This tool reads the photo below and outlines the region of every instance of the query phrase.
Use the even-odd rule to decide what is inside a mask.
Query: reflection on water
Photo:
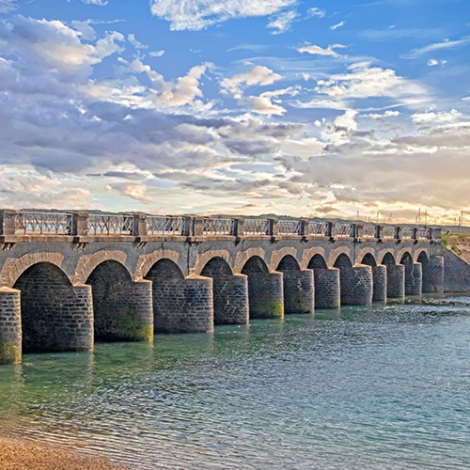
[[[285,320],[255,320],[248,326],[218,326],[214,334],[156,336],[153,344],[131,343],[97,344],[94,353],[25,355],[22,365],[0,367],[0,433],[61,443],[72,440],[86,452],[100,452],[140,469],[166,468],[181,469],[456,469],[470,469],[469,425],[470,381],[470,298],[455,297],[424,304],[380,305],[369,308],[344,308],[340,311],[317,311],[315,317],[308,315],[286,316]]]

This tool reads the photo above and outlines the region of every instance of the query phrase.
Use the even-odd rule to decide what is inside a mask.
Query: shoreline
[[[3,470],[29,470],[33,469],[38,470],[131,470],[131,468],[113,462],[106,457],[98,455],[90,455],[81,453],[71,446],[63,445],[59,445],[0,436],[0,468]]]

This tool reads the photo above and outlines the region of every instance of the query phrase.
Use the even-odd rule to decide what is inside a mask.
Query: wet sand
[[[105,458],[84,455],[76,452],[70,448],[14,439],[0,438],[0,469],[3,470],[130,470],[129,468],[112,463]]]

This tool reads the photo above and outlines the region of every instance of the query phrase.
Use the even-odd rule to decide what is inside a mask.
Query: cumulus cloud
[[[346,46],[340,44],[336,44],[330,45],[325,49],[319,46],[315,45],[308,45],[297,48],[298,52],[303,53],[308,53],[313,55],[330,56],[337,57],[340,55],[333,49],[341,48],[345,48]]]
[[[248,2],[245,0],[194,0],[190,2],[183,0],[152,0],[151,7],[152,14],[170,22],[170,29],[175,30],[199,30],[204,29],[214,24],[220,23],[235,18],[269,16],[297,3],[296,0],[258,0],[255,2]]]
[[[234,75],[232,78],[224,78],[221,82],[222,91],[231,94],[237,99],[241,99],[242,93],[240,85],[244,84],[249,86],[258,85],[266,86],[274,83],[282,78],[282,76],[274,72],[266,66],[253,66],[250,71]]]

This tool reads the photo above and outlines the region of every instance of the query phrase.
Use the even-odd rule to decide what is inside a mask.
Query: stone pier
[[[0,364],[17,363],[21,361],[22,353],[21,307],[20,304],[20,291],[4,287],[0,289]]]
[[[371,305],[373,294],[373,290],[372,267],[365,265],[357,265],[353,267],[340,267],[340,281],[341,305]]]
[[[431,256],[428,263],[423,264],[422,283],[422,289],[423,293],[444,293],[444,258],[441,256]]]
[[[382,302],[386,300],[387,296],[387,267],[384,265],[378,265],[376,266],[372,266],[373,286],[373,295],[372,300],[375,302]]]
[[[335,309],[339,308],[341,303],[340,286],[340,271],[336,268],[326,268],[328,269],[314,268],[314,275],[315,297],[315,307],[319,309]]]

